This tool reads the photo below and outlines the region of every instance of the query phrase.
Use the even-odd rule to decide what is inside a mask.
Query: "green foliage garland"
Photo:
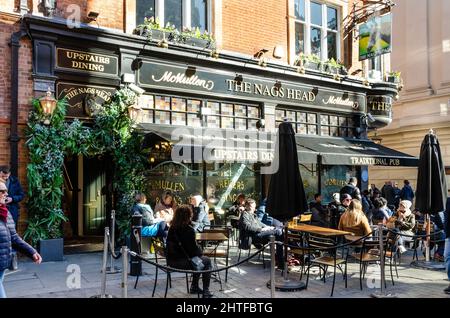
[[[65,121],[65,111],[67,104],[65,100],[58,100],[57,105],[48,125],[42,123],[47,117],[42,111],[39,100],[33,100],[33,108],[29,116],[26,143],[28,147],[30,160],[27,167],[28,189],[29,198],[28,203],[29,218],[28,226],[23,237],[30,241],[35,246],[40,239],[62,238],[62,222],[67,220],[61,208],[63,192],[63,165],[65,156],[77,155],[92,156],[103,154],[111,155],[115,166],[113,178],[116,215],[121,233],[125,234],[128,227],[129,211],[133,202],[132,197],[136,191],[142,191],[144,186],[144,165],[145,159],[140,149],[142,137],[134,131],[133,124],[128,115],[128,107],[134,104],[137,97],[133,91],[125,88],[116,92],[111,101],[103,106],[95,118],[93,127],[87,127],[77,120],[69,123]]]

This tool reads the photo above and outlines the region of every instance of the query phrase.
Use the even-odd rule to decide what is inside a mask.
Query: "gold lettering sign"
[[[363,157],[352,157],[350,158],[352,165],[371,165],[390,166],[400,166],[400,159],[392,158],[383,158]]]
[[[185,191],[186,187],[185,183],[181,182],[175,182],[167,180],[150,180],[149,183],[149,187],[150,191],[161,190],[170,190],[174,192],[176,192]]]
[[[78,71],[100,73],[104,74],[117,75],[118,69],[118,58],[114,56],[107,55],[95,53],[73,50],[61,48],[57,48],[57,68],[64,69],[69,69]]]

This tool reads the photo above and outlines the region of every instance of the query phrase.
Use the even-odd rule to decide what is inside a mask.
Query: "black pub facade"
[[[68,28],[64,20],[28,16],[23,22],[33,40],[33,60],[34,88],[36,92],[45,92],[50,86],[59,98],[65,97],[69,104],[67,119],[89,120],[94,114],[94,109],[110,99],[115,90],[126,85],[134,84],[144,90],[139,99],[138,128],[146,135],[144,147],[151,149],[148,161],[148,187],[152,206],[164,190],[172,190],[179,201],[184,201],[190,194],[201,193],[220,211],[231,205],[238,193],[244,193],[258,200],[266,195],[269,177],[260,172],[271,163],[277,125],[284,120],[291,121],[296,132],[300,168],[308,199],[312,200],[314,193],[321,192],[326,203],[353,176],[357,177],[363,189],[368,187],[368,166],[415,166],[417,159],[377,144],[366,138],[369,127],[383,127],[391,122],[393,98],[398,94],[397,85],[385,82],[369,83],[362,79],[344,75],[338,76],[308,69],[300,73],[298,67],[274,62],[263,65],[255,58],[238,54],[216,52],[208,48],[169,43],[169,48],[159,47],[158,43],[137,35],[130,35],[84,25],[75,29]],[[108,177],[107,165],[98,158],[79,158],[66,161],[67,174],[73,182],[72,204],[77,212],[78,235],[94,234],[98,230],[91,219],[105,217],[105,203],[100,191]],[[91,216],[85,211],[87,206],[98,205],[99,215]]]

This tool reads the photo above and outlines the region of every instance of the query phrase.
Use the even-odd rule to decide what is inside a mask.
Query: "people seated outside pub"
[[[356,177],[351,177],[349,180],[348,184],[343,187],[340,191],[341,200],[342,202],[342,198],[343,194],[348,194],[354,199],[362,200],[361,199],[361,195],[360,190],[357,186],[357,181],[358,181]]]
[[[141,233],[143,237],[157,237],[161,238],[165,240],[167,237],[168,227],[164,219],[155,217],[150,205],[146,204],[147,199],[145,193],[138,193],[135,197],[135,203],[131,211],[132,215],[137,214],[142,215],[142,228]]]
[[[243,231],[240,236],[244,237],[247,242],[243,242],[241,243],[247,246],[249,245],[248,239],[251,238],[251,244],[265,244],[269,242],[271,235],[274,235],[276,241],[284,241],[283,228],[278,228],[271,226],[266,225],[259,220],[256,215],[256,201],[250,198],[245,200],[245,210],[241,214],[239,222],[240,231]],[[276,262],[279,269],[284,269],[283,246],[277,243],[276,248]]]
[[[405,241],[411,241],[414,234],[415,224],[416,226],[415,216],[410,209],[412,205],[411,201],[403,200],[399,202],[399,207],[394,215],[388,220],[387,227],[392,230],[400,234],[398,240],[398,249],[400,253],[406,252]],[[402,234],[407,235],[406,237],[403,237]]]
[[[192,226],[196,232],[203,232],[203,230],[207,227],[211,225],[208,214],[207,210],[208,208],[206,202],[203,198],[202,196],[197,194],[190,197],[190,203],[193,207],[193,211]]]
[[[241,214],[245,209],[245,202],[246,198],[245,194],[241,193],[237,195],[237,197],[233,204],[228,210],[228,215],[231,216],[240,216]]]
[[[375,225],[382,223],[382,224],[386,224],[389,219],[393,214],[393,213],[387,206],[387,201],[384,197],[380,197],[375,200],[374,204],[374,208],[372,211],[372,223]]]
[[[312,213],[311,220],[311,224],[314,225],[323,227],[327,227],[329,226],[328,217],[328,211],[322,204],[322,198],[321,194],[317,193],[313,196],[315,201],[310,204],[310,209]]]
[[[211,270],[211,261],[208,257],[203,255],[201,248],[197,245],[195,237],[195,231],[192,225],[192,220],[193,212],[190,205],[180,205],[175,211],[169,231],[167,239],[167,263],[170,267],[182,269],[194,270],[194,269],[190,260],[192,257],[197,256],[201,258],[204,265],[203,271]],[[213,296],[209,290],[210,285],[211,273],[202,273],[203,290],[199,286],[200,274],[194,274],[190,288],[190,294],[203,294],[203,298],[209,298]]]
[[[407,200],[413,202],[414,196],[414,192],[410,184],[409,180],[404,180],[404,185],[400,192],[400,196],[401,200]]]
[[[436,214],[430,215],[431,226],[430,228],[431,232],[430,241],[430,252],[434,249],[437,243],[437,248],[433,256],[434,260],[442,262],[444,261],[445,239],[445,210]],[[415,216],[416,224],[421,221],[424,225],[421,230],[416,232],[417,235],[426,235],[426,228],[425,215],[418,210],[414,210],[413,213]],[[437,233],[439,234],[432,234]]]
[[[273,226],[277,228],[279,227],[283,227],[283,223],[276,219],[272,217],[265,211],[266,207],[267,200],[266,198],[261,201],[261,203],[256,212],[257,217],[260,221],[266,225],[271,226]]]
[[[156,204],[155,209],[155,213],[156,217],[164,219],[169,226],[173,216],[176,209],[176,204],[173,193],[171,191],[167,190],[165,191],[164,191],[161,197],[161,200]]]
[[[339,224],[337,229],[344,231],[351,232],[355,235],[360,236],[364,236],[370,234],[372,231],[367,218],[362,210],[362,206],[360,201],[356,199],[352,199],[346,212],[341,216]]]

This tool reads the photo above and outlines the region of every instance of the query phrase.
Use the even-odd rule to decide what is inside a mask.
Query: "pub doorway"
[[[108,159],[102,156],[92,157],[86,157],[82,155],[65,158],[64,169],[64,189],[63,206],[64,212],[68,219],[64,226],[64,253],[69,254],[96,251],[101,251],[103,247],[103,236],[106,223],[110,216],[111,197],[108,192],[111,177],[111,173],[108,167]]]

